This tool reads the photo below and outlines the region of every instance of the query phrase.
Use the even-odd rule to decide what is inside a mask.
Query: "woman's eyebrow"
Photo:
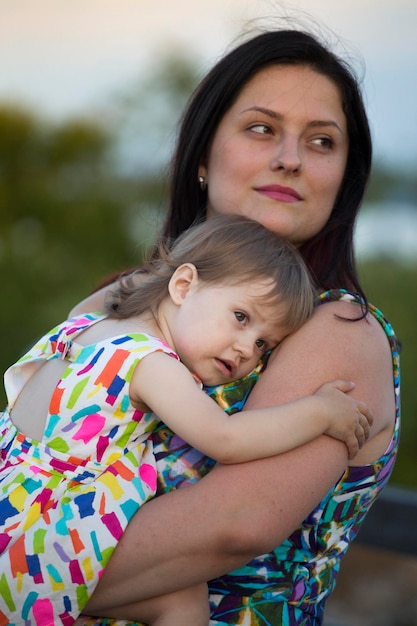
[[[275,119],[283,119],[283,115],[273,110],[267,108],[256,106],[252,107],[250,107],[241,111],[241,113],[252,112],[259,112],[264,114]]]
[[[335,128],[342,134],[344,134],[342,129],[338,123],[333,120],[313,120],[308,123],[308,126],[313,127],[322,128],[326,127],[331,126]]]
[[[257,112],[262,113],[272,118],[280,121],[284,119],[284,117],[282,114],[270,109],[263,107],[257,106],[253,106],[255,107],[250,107],[241,111],[241,113],[252,112]],[[323,127],[333,126],[343,135],[343,130],[337,122],[333,120],[312,120],[308,122],[307,126],[312,127],[318,127],[325,128]]]

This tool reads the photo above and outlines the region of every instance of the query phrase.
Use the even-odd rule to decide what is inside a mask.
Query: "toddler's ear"
[[[185,263],[178,267],[173,274],[169,282],[168,289],[172,300],[175,304],[180,305],[190,292],[198,283],[198,272],[195,266],[190,263]]]

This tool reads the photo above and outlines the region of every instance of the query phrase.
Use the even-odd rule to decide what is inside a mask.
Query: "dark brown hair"
[[[329,220],[320,232],[301,246],[300,251],[317,283],[322,289],[343,288],[356,291],[364,297],[356,270],[353,249],[353,236],[355,220],[364,195],[370,172],[372,149],[370,130],[358,82],[349,66],[310,34],[296,30],[277,30],[262,33],[239,45],[218,62],[202,81],[192,97],[182,119],[172,165],[171,178],[171,202],[163,233],[168,240],[174,240],[193,223],[206,217],[207,192],[201,190],[198,181],[198,167],[204,161],[220,121],[233,104],[243,88],[260,70],[273,65],[304,65],[325,76],[336,85],[339,90],[346,119],[349,139],[349,149],[344,177]]]

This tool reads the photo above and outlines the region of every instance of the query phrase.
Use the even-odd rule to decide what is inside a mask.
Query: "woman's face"
[[[272,66],[262,70],[247,83],[234,103],[221,120],[210,146],[206,161],[200,165],[199,174],[206,177],[208,188],[207,217],[216,214],[239,214],[253,219],[298,246],[318,233],[328,220],[344,175],[347,159],[349,143],[346,121],[338,88],[328,78],[306,66]]]

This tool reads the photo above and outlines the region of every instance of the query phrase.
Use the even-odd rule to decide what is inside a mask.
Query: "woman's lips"
[[[302,197],[295,190],[291,188],[278,185],[266,185],[260,187],[254,188],[258,193],[274,200],[286,202],[296,202],[302,200]]]

